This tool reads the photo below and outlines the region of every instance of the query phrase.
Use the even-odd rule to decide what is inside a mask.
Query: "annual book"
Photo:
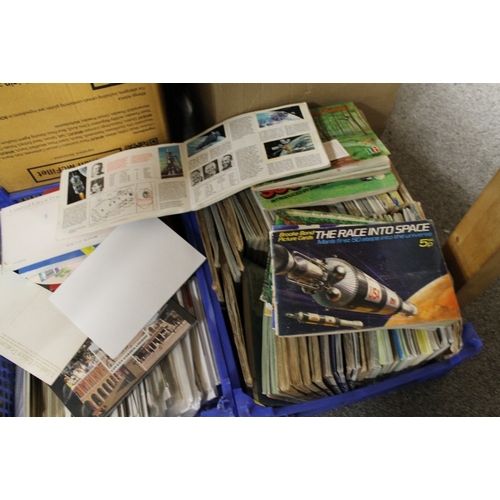
[[[389,158],[390,152],[370,127],[363,114],[353,102],[347,102],[310,109],[311,114],[331,164],[327,168],[312,172],[290,175],[277,180],[264,182],[253,187],[254,190],[265,190],[292,187],[299,185],[304,186],[381,174],[389,172],[391,167]]]
[[[398,189],[399,183],[395,175],[391,172],[381,175],[344,180],[306,186],[298,185],[289,188],[252,191],[263,210],[275,210],[294,207],[322,206],[337,203],[388,193]]]

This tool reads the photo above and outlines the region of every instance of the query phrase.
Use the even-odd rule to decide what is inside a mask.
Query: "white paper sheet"
[[[63,314],[48,300],[52,293],[45,289],[12,272],[0,273],[0,354],[48,384],[52,384],[86,339],[85,335]]]
[[[81,236],[76,236],[56,241],[56,234],[59,192],[54,192],[12,205],[1,210],[2,250],[2,263],[4,271],[11,271],[88,247],[98,244],[110,233],[112,229],[107,229]]]
[[[52,302],[108,355],[114,359],[134,336],[175,293],[205,260],[204,256],[157,218],[153,218],[118,226],[51,296]]]
[[[337,139],[333,139],[323,143],[324,148],[330,161],[334,161],[343,158],[349,157],[349,153],[347,151]]]

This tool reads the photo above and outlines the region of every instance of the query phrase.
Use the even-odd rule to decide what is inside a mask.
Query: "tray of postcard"
[[[137,374],[131,379],[132,369],[125,364],[112,375],[107,370],[105,379],[96,378],[97,371],[104,372],[111,361],[101,353],[92,349],[92,343],[86,342],[51,386],[0,355],[0,416],[72,416],[80,414],[86,416],[235,416],[233,385],[226,366],[219,328],[221,311],[212,306],[217,303],[214,292],[208,282],[212,280],[206,261],[179,290],[155,321],[147,325],[150,332],[156,327],[158,334],[139,351],[143,365],[146,355],[151,365],[144,376]],[[8,210],[15,207],[30,209],[30,203],[37,204],[43,195],[48,203],[60,186],[54,185],[10,194],[0,188],[0,208]],[[45,284],[50,273],[45,270],[42,277],[20,268],[15,273],[17,277],[24,276],[52,291],[54,285]],[[179,216],[164,222],[183,234],[184,224]],[[189,318],[197,320],[192,326],[185,322]],[[87,394],[82,395],[82,386],[88,387]]]

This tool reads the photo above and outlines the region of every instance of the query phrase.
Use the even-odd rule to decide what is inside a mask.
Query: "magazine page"
[[[158,216],[185,212],[191,210],[187,181],[182,168],[182,144],[169,144],[128,150],[117,153],[93,162],[63,171],[61,175],[57,237],[62,238],[110,227],[123,223]]]
[[[330,164],[308,107],[306,103],[299,103],[245,114],[229,119],[194,138],[186,141],[188,164],[192,185],[192,205],[194,210],[205,207],[261,182],[295,174],[321,169]]]

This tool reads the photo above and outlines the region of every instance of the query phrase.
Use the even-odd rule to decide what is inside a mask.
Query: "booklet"
[[[462,321],[452,281],[441,252],[432,221],[421,221],[364,225],[334,226],[300,226],[271,230],[272,269],[276,330],[279,336],[314,335],[373,330],[383,328],[413,328],[434,327]]]
[[[182,143],[157,145],[123,151],[95,161],[63,171],[61,175],[57,237],[64,238],[142,219],[181,213],[204,208],[255,184],[289,175],[322,169],[330,164],[306,102],[243,114],[229,119]]]

